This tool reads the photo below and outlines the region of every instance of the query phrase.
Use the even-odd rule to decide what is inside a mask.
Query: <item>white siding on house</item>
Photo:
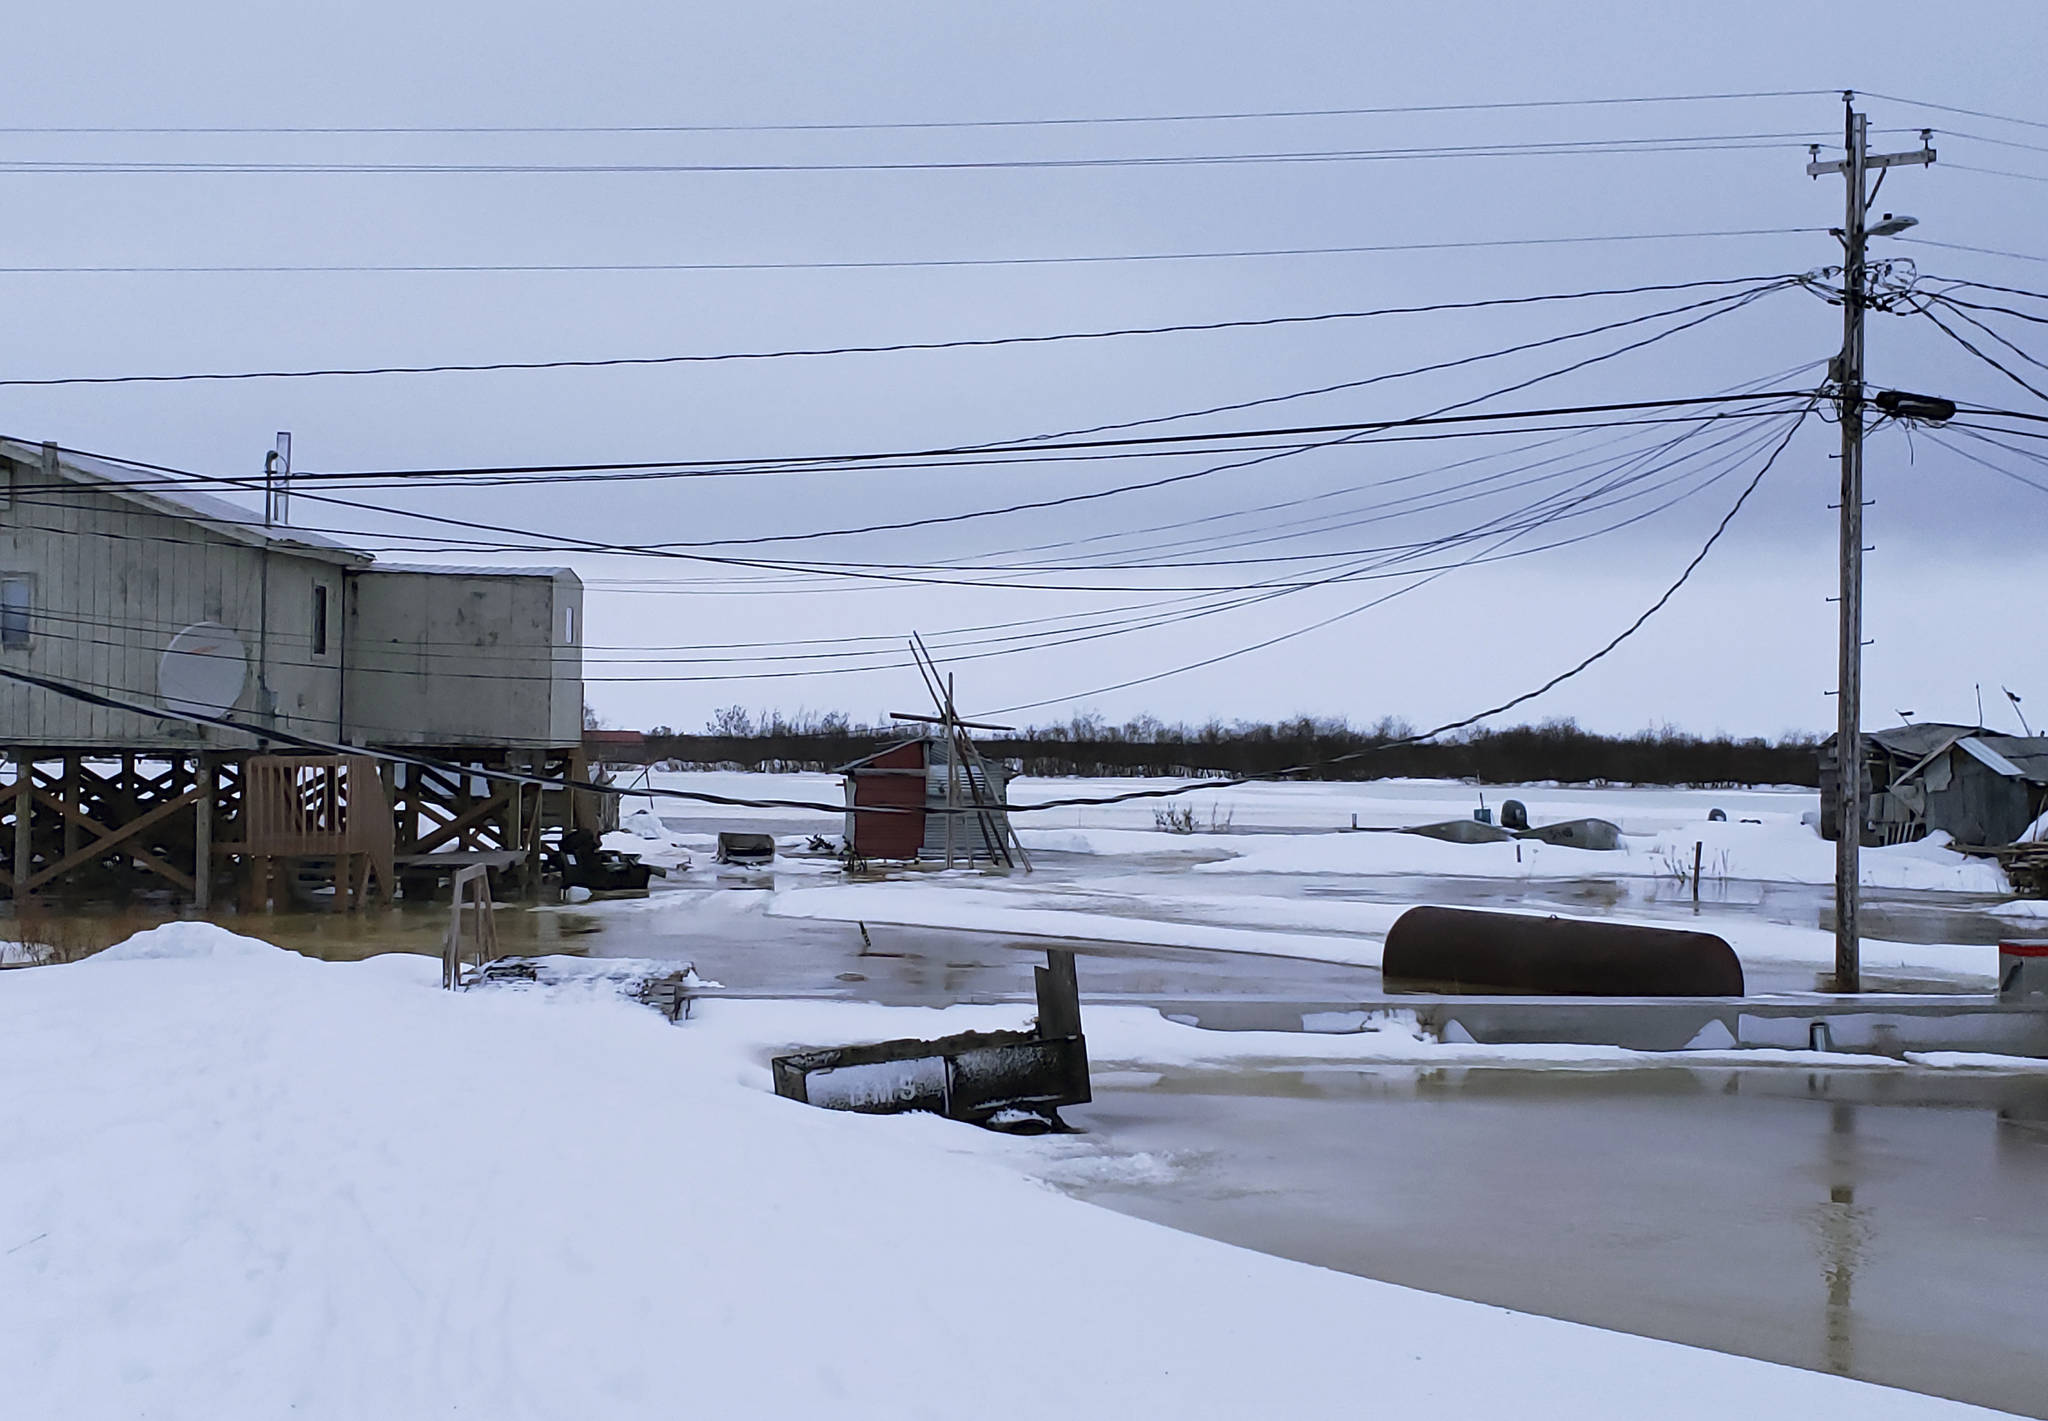
[[[340,728],[341,666],[332,641],[326,657],[311,653],[312,586],[323,584],[338,607],[345,555],[306,553],[250,545],[201,522],[159,511],[72,474],[60,461],[54,477],[41,450],[9,443],[0,446],[12,487],[0,504],[0,578],[26,579],[31,600],[29,646],[0,646],[0,667],[49,677],[143,704],[159,703],[158,666],[165,647],[178,632],[197,623],[216,622],[236,632],[250,654],[244,691],[228,714],[251,721],[264,710],[259,679],[273,695],[278,727],[313,736],[332,737]],[[90,748],[247,747],[250,735],[94,707],[35,688],[0,681],[0,745]],[[267,562],[268,616],[264,615]]]
[[[574,572],[561,569],[515,570],[442,568],[419,570],[374,568],[349,575],[345,702],[350,736],[364,743],[427,746],[485,745],[518,748],[556,748],[576,745],[581,739],[582,586]]]

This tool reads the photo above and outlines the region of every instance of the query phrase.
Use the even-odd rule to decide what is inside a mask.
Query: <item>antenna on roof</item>
[[[2020,719],[2025,734],[2031,737],[2032,733],[2021,707],[2022,698],[2008,688],[2000,687],[2014,708],[2016,716]]]
[[[291,433],[281,430],[276,436],[274,450],[265,456],[265,527],[289,526],[289,491],[291,472]]]

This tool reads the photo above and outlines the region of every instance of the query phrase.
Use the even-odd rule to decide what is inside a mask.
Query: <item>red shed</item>
[[[947,804],[948,749],[944,739],[921,738],[902,742],[841,767],[846,797],[845,841],[863,858],[886,860],[944,860],[947,852],[947,815],[942,812]],[[954,816],[952,852],[959,860],[1008,862],[1007,768],[964,754],[956,781],[957,804],[963,809],[987,808]]]

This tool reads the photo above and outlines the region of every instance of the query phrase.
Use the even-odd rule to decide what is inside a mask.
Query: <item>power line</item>
[[[1038,334],[770,350],[651,356],[272,370],[0,379],[0,387],[27,387],[457,373],[606,368],[718,363],[934,351],[1319,324],[1330,322],[1526,305],[1609,296],[1624,296],[1796,280],[1795,274],[1772,277],[1740,277],[1526,296],[1205,322],[1189,322]]]
[[[1931,322],[1954,342],[1979,360],[2038,398],[2048,402],[2048,394],[1975,344],[1946,323],[1929,306],[1921,308],[1919,313]]]
[[[1858,90],[1864,96],[1931,110],[1987,119],[2040,129],[2048,129],[2048,122],[2002,114],[1978,109],[1948,105],[1865,90]]]
[[[559,541],[538,532],[517,533],[515,541],[449,539],[453,550],[468,552],[521,552],[529,555],[538,551],[597,552],[625,556],[677,556],[659,545],[628,546],[583,540]],[[717,563],[736,562],[741,566],[800,574],[805,590],[830,590],[817,582],[860,574],[835,572],[834,565],[766,560],[703,559]],[[1632,424],[1663,425],[1675,423],[1702,426],[1729,418],[1763,418],[1783,412],[1775,409],[1716,415],[1700,415],[1645,421],[1612,421],[1563,426],[1567,430],[1609,429]],[[1012,590],[1090,591],[1126,593],[1136,590],[1127,585],[1024,584],[986,579],[953,579],[956,584]],[[102,530],[95,535],[120,540],[187,545],[197,547],[213,546],[212,541],[203,537],[179,537],[163,534],[137,534]],[[1522,433],[1518,428],[1482,428],[1423,435],[1381,435],[1374,442],[1389,440],[1464,438]],[[224,519],[196,512],[187,515],[190,521],[203,526],[219,524],[246,529],[255,517]],[[667,579],[662,590],[628,586],[621,591],[669,590],[676,586],[699,587],[717,579]],[[74,499],[45,497],[32,500],[24,494],[17,494],[18,503],[38,503],[53,507],[68,506]],[[333,499],[326,500],[387,515],[398,511],[380,505]],[[57,492],[70,495],[94,491],[91,485],[67,484]],[[725,580],[743,589],[756,590],[766,579]],[[1231,591],[1234,585],[1211,585],[1206,590]],[[317,530],[348,535],[353,530],[325,528]],[[498,570],[484,565],[474,570],[482,575]],[[904,564],[878,564],[885,568],[904,569]],[[1515,451],[1504,451],[1486,458],[1503,457]],[[1536,426],[1547,433],[1558,426]],[[588,585],[602,588],[604,579]],[[946,571],[947,563],[932,565]]]
[[[896,571],[902,564],[863,564],[844,562],[773,560],[675,550],[656,544],[622,545],[556,535],[551,538],[535,531],[448,516],[414,512],[409,517],[455,527],[498,533],[521,540],[521,546],[547,546],[550,550],[575,551],[628,556],[669,558],[715,565],[770,570],[789,569],[892,584],[938,586],[999,586],[1012,590],[1095,592],[1129,592],[1130,587],[1117,585],[1052,583],[991,583],[971,578],[933,576],[922,572]],[[349,507],[385,512],[375,505],[313,493],[301,493],[302,498]]]
[[[1080,538],[1008,548],[1005,553],[1049,551],[1203,526],[1240,517],[1327,502],[1352,491],[1344,488],[1269,503],[1248,509],[1226,511],[1160,524],[1155,522],[1140,530],[1097,533]],[[1524,455],[1549,446],[1572,442],[1585,427],[1562,426],[1559,433],[1509,449],[1485,452],[1380,482],[1384,484],[1404,483],[1474,465]],[[1750,393],[1820,367],[1825,361],[1806,362],[1739,385],[1714,392],[1721,395]],[[1640,423],[1696,425],[1725,418],[1725,412],[1647,421],[1614,421],[1593,428],[1623,428]],[[1522,466],[1526,471],[1575,457],[1566,452]],[[1628,438],[1626,431],[1600,444],[1614,444]],[[1506,477],[1506,473],[1487,476],[1491,479]]]
[[[867,462],[871,456],[840,456],[755,468],[690,466],[678,460],[656,465],[594,465],[592,471],[520,474],[488,471],[432,470],[298,475],[316,487],[359,492],[417,489],[438,492],[514,486],[578,487],[582,485],[700,478],[767,477],[1001,469],[1011,466],[1064,465],[1206,456],[1222,453],[1297,452],[1325,447],[1323,441],[1302,436],[1289,443],[1238,442],[1228,430],[1173,447],[1145,447],[1160,441],[1129,441],[1134,446],[1040,455],[1031,447],[989,447],[992,458],[973,448],[923,455],[883,456],[889,462]],[[260,476],[202,474],[64,445],[65,451],[134,469],[140,477],[108,480],[111,487],[171,494],[213,491],[248,493],[261,492]],[[1652,418],[1532,424],[1529,429],[1506,428],[1376,437],[1374,444],[1438,442],[1442,440],[1661,425],[1672,420]],[[444,541],[439,535],[328,526],[300,521],[273,529],[281,537],[302,533],[352,539],[398,538],[416,542]],[[69,495],[95,488],[75,480],[33,483],[17,478],[16,495]],[[260,527],[260,511],[238,509],[234,518],[192,513],[191,521]],[[486,546],[495,551],[520,551],[530,545],[457,543],[452,547]],[[1698,419],[1740,419],[1764,412],[1732,410]],[[375,505],[378,512],[410,517],[410,510]],[[1776,392],[1787,398],[1803,397],[1805,390]],[[21,436],[0,436],[20,444],[32,443]],[[407,554],[448,549],[398,549]],[[360,551],[372,545],[351,541],[350,547]],[[1767,400],[1772,393],[1758,391],[1751,398]],[[1326,433],[1330,427],[1313,426],[1311,432]],[[1246,441],[1262,437],[1248,432]]]
[[[1405,115],[1643,105],[1832,96],[1837,90],[1805,89],[1407,105],[1007,119],[835,122],[494,125],[100,125],[0,125],[0,133],[21,134],[295,135],[632,134],[881,131],[1023,128]]]
[[[1211,781],[1169,789],[1136,791],[1101,798],[1060,800],[1010,807],[1013,814],[1169,797],[1295,775],[1348,762],[1467,727],[1529,701],[1583,672],[1627,640],[1673,597],[1708,554],[1796,432],[1803,419],[1795,423],[1694,558],[1662,596],[1603,648],[1536,688],[1489,709],[1422,733],[1317,762],[1266,774]],[[245,725],[222,716],[146,706],[51,678],[0,666],[0,677],[87,704],[148,717],[223,728],[319,753],[358,754],[446,774],[464,775],[543,788],[617,792],[616,786],[457,763],[419,754],[355,746],[272,728]],[[844,806],[807,801],[742,798],[651,786],[633,791],[637,795],[737,807],[809,809],[836,815],[844,812]]]
[[[2048,182],[2048,175],[1984,167],[1947,161],[1941,165],[1947,169],[2036,182]]]
[[[1989,324],[1970,313],[1974,309],[1988,309],[1973,303],[1959,301],[1942,294],[1936,294],[1931,297],[1933,302],[1947,309],[1960,320],[1974,327],[2028,363],[2048,371],[2048,365],[1998,331]]]
[[[1692,559],[1659,598],[1605,645],[1571,667],[1537,686],[1490,708],[1415,735],[1311,765],[1293,767],[1267,775],[1241,777],[1231,781],[1209,781],[1172,790],[1137,791],[1097,801],[1054,801],[1037,808],[1078,807],[1085,803],[1116,803],[1133,799],[1169,797],[1206,788],[1225,788],[1259,779],[1274,779],[1353,760],[1403,745],[1419,743],[1473,725],[1533,700],[1585,671],[1626,642],[1677,594],[1713,549],[1751,495],[1769,473],[1806,419],[1803,414],[1785,434]],[[978,714],[1006,714],[1086,697],[1140,683],[1135,682],[1012,706]],[[1220,656],[1140,680],[1156,680],[1225,659]]]
[[[1083,157],[835,162],[501,162],[69,159],[48,160],[0,159],[0,172],[23,176],[87,174],[325,175],[422,175],[633,176],[1087,170],[1383,162],[1486,158],[1608,156],[1754,150],[1808,145],[1818,135],[1799,131],[1422,146],[1405,148],[1282,150],[1230,153],[1150,154]]]
[[[2011,139],[2004,139],[1952,129],[1943,131],[1944,138],[1954,137],[2001,147],[2034,152],[2048,153],[2048,145],[2029,143]]]
[[[2048,493],[2048,483],[2029,478],[1959,446],[1946,439],[1929,434],[1933,442],[1968,461],[1999,474],[2006,478],[2040,492]],[[1975,432],[1957,431],[2004,451],[2041,462],[2041,458],[2026,451],[2012,448]]]
[[[2032,262],[2048,262],[2048,256],[2018,252],[2001,249],[1942,241],[1926,238],[1901,235],[1892,240],[1919,245],[1981,254]]]
[[[1319,576],[1316,582],[1270,586],[1258,595],[1225,602],[1213,602],[1191,611],[1163,612],[1143,611],[1140,616],[1121,622],[1114,621],[1076,628],[1062,628],[974,642],[949,643],[946,649],[1006,642],[1031,642],[998,650],[985,650],[958,659],[974,660],[1046,649],[1205,617],[1313,587],[1357,579],[1376,580],[1387,576],[1432,574],[1424,582],[1471,563],[1528,555],[1581,542],[1642,520],[1650,514],[1639,514],[1609,526],[1515,553],[1487,552],[1435,569],[1426,568],[1396,573],[1379,571],[1426,553],[1506,531],[1509,542],[1535,529],[1585,511],[1640,496],[1636,493],[1601,504],[1593,501],[1599,494],[1611,494],[1659,469],[1637,472],[1565,501],[1554,494],[1511,515],[1503,515],[1471,529],[1419,543],[1384,549],[1365,549],[1337,555],[1355,559],[1366,553],[1380,555],[1377,561],[1363,562]],[[76,616],[47,610],[37,613],[37,633],[54,640],[132,650],[133,640],[117,640],[50,632],[46,623],[59,622],[112,631],[150,630],[135,621]],[[591,677],[594,681],[617,680],[663,682],[744,679],[776,679],[803,675],[858,674],[899,667],[908,663],[897,661],[875,665],[789,672],[730,672],[699,676],[637,676],[626,678]],[[553,681],[553,671],[534,676],[503,668],[485,672],[436,672],[442,676],[458,679]],[[879,650],[754,658],[711,658],[715,660],[817,661],[883,655]],[[1698,435],[1697,429],[1676,436],[1659,447],[1631,456],[1629,463],[1664,452]],[[297,658],[271,663],[308,669],[334,670],[338,662]],[[1650,510],[1653,514],[1715,482],[1723,475],[1715,474],[1703,483]],[[446,656],[474,662],[481,653],[473,647]],[[310,645],[311,638],[278,633],[274,639]],[[354,669],[373,672],[394,669],[376,666],[374,655],[367,667],[358,661]],[[409,664],[416,654],[411,647],[395,649]],[[666,664],[671,658],[645,657],[635,661]],[[1665,468],[1681,466],[1695,455],[1687,454]]]
[[[277,264],[140,265],[130,264],[0,266],[0,275],[205,274],[632,273],[932,269],[1163,262],[1493,249],[1606,243],[1815,235],[1828,229],[1787,227],[1640,233],[1599,234],[1338,246],[1010,257],[813,261],[728,262]]]
[[[1251,458],[1195,470],[1185,471],[1150,480],[1044,499],[1020,501],[1000,507],[874,523],[853,527],[788,534],[664,544],[668,547],[734,547],[863,535],[961,523],[985,518],[1006,516],[1093,501],[1124,494],[1182,484],[1232,470],[1291,456],[1303,449],[1288,449],[1257,455]],[[1729,302],[1746,302],[1746,297],[1720,297],[1709,302],[1602,325],[1585,330],[1525,343],[1502,350],[1432,364],[1308,392],[1317,395],[1364,387],[1388,380],[1450,369],[1510,354],[1519,353],[1643,323],[1696,309],[1698,305],[1728,306],[1730,310],[1738,308]],[[1560,372],[1553,372],[1481,397],[1449,406],[1437,412],[1437,416],[1532,385],[1538,381],[1578,369],[1591,362],[1581,362]],[[1245,402],[1231,408],[1242,408],[1301,396],[1287,395],[1266,400]],[[1676,328],[1681,331],[1699,322],[1691,322]],[[1430,417],[1425,418],[1405,423],[1427,423]],[[1640,344],[1624,347],[1624,351],[1640,348]],[[1039,450],[1057,446],[1038,445]],[[1594,359],[1611,358],[1604,354]]]

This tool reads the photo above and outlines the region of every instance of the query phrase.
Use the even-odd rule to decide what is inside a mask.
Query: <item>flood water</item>
[[[2039,1308],[2048,1290],[2048,1079],[1928,1071],[1824,1073],[1772,1069],[1549,1071],[1345,1067],[1277,1071],[1184,1069],[1103,1075],[1092,1104],[1066,1113],[1110,1163],[1137,1155],[1164,1167],[1085,1173],[1072,1192],[1110,1208],[1281,1256],[1449,1295],[1851,1376],[2048,1418],[2048,1339]],[[498,912],[501,951],[688,959],[735,994],[839,997],[901,1006],[1028,1000],[1046,942],[997,934],[765,917],[759,880],[710,881],[700,873],[645,900]],[[1384,995],[1375,969],[1247,954],[1076,941],[1084,1002],[1246,1001],[1363,1002]],[[1234,890],[1230,874],[1204,875],[1203,892],[1460,903],[1691,920],[1690,895],[1651,880],[1593,883],[1267,876]],[[223,922],[315,956],[344,960],[393,950],[438,954],[450,909],[426,904],[364,915],[284,914]],[[1956,895],[1871,893],[1872,932],[1910,941],[1995,942],[2003,925]],[[1828,907],[1825,888],[1708,883],[1698,918],[1742,914],[1818,927]],[[1039,854],[1040,882],[1081,881],[1104,870],[1084,856]],[[1116,872],[1169,878],[1187,863],[1123,860]],[[1751,976],[1751,991],[1810,988],[1789,963],[1782,981]],[[107,916],[113,937],[149,924],[144,914]]]
[[[1458,1297],[1951,1397],[2039,1417],[2048,1409],[2048,1077],[1668,1069],[1589,1072],[1344,1068],[1266,1072],[1178,1070],[1104,1077],[1093,1104],[1064,1112],[1112,1157],[1145,1156],[1145,1170],[1088,1172],[1072,1193],[1125,1213],[1280,1256]]]

